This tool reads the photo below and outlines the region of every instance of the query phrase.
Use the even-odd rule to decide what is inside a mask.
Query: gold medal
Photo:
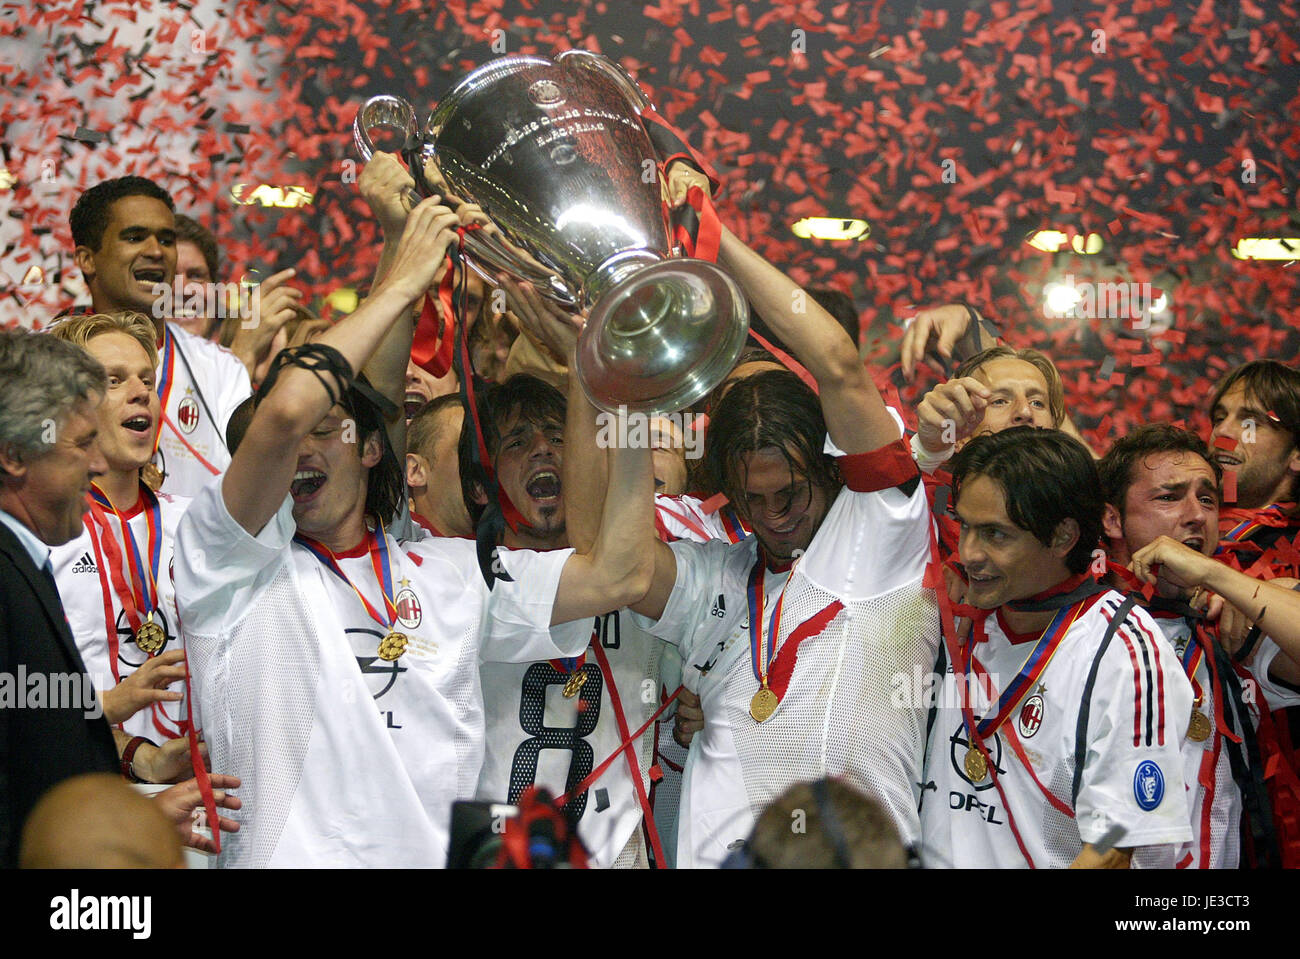
[[[409,637],[400,632],[390,631],[382,640],[378,648],[378,654],[381,659],[387,662],[394,662],[403,655],[409,642]]]
[[[157,492],[160,488],[165,478],[163,472],[154,463],[146,463],[141,470],[141,479],[152,491]]]
[[[562,693],[564,698],[569,699],[576,697],[587,681],[587,675],[583,669],[579,668],[570,674],[563,688]]]
[[[166,633],[162,626],[152,620],[152,613],[150,618],[136,630],[134,639],[135,643],[140,650],[148,655],[152,656],[162,649],[166,642]]]
[[[751,717],[758,723],[762,723],[771,717],[779,704],[779,700],[775,693],[764,684],[756,693],[751,701],[750,710]]]
[[[1208,717],[1198,709],[1193,708],[1187,735],[1189,739],[1195,742],[1204,742],[1209,736],[1212,728]]]
[[[968,778],[973,783],[978,783],[984,780],[988,773],[988,764],[983,754],[976,747],[970,746],[966,752],[963,765]]]

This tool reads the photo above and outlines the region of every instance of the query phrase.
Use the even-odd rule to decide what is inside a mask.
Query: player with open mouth
[[[431,198],[412,210],[388,268],[365,303],[316,341],[281,353],[259,391],[253,417],[222,480],[205,488],[180,524],[176,565],[177,597],[192,662],[196,720],[204,728],[216,763],[238,771],[251,786],[245,828],[223,851],[221,866],[442,866],[446,859],[451,802],[471,798],[484,755],[480,661],[525,661],[572,656],[588,644],[592,618],[611,601],[625,604],[645,593],[649,571],[627,536],[654,532],[649,457],[634,452],[609,456],[614,483],[596,543],[587,552],[497,549],[491,561],[501,576],[488,588],[472,541],[431,537],[407,543],[388,532],[404,498],[403,472],[388,442],[388,425],[402,420],[399,406],[352,372],[364,368],[431,285],[462,220]]]

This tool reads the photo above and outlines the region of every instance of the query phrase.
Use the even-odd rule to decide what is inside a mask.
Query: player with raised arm
[[[455,237],[458,217],[431,197],[412,210],[387,275],[361,307],[313,343],[282,354],[259,395],[258,406],[222,482],[204,489],[184,518],[177,536],[176,593],[195,682],[196,721],[204,726],[217,764],[244,772],[247,815],[239,839],[224,850],[224,866],[441,866],[445,861],[451,801],[472,796],[483,755],[483,710],[478,668],[481,659],[546,659],[577,654],[587,643],[590,619],[609,602],[627,603],[645,593],[649,570],[627,533],[652,535],[648,469],[633,456],[612,455],[610,470],[618,489],[603,517],[602,534],[589,553],[497,551],[495,586],[486,587],[472,541],[439,539],[401,545],[384,529],[402,501],[401,469],[383,467],[384,403],[351,372],[360,369],[428,287]],[[552,624],[584,621],[551,637]]]
[[[921,585],[929,557],[930,520],[925,495],[896,415],[886,408],[846,331],[815,302],[795,312],[797,286],[724,228],[719,255],[756,309],[816,379],[820,396],[789,371],[772,371],[750,376],[730,388],[713,409],[705,451],[706,467],[755,534],[739,543],[655,543],[655,583],[644,601],[632,607],[652,622],[651,631],[680,647],[685,684],[701,697],[705,723],[691,745],[683,783],[677,865],[718,866],[732,846],[749,836],[758,813],[791,783],[840,774],[883,805],[906,843],[919,839],[914,788],[921,767],[924,715],[920,702],[896,709],[889,693],[897,675],[930,668],[939,644],[938,612],[932,593]]]

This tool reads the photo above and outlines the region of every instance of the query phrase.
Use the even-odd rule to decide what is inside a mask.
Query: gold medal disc
[[[141,473],[141,477],[143,481],[152,491],[157,492],[160,488],[164,480],[164,474],[154,463],[147,463],[142,468]]]
[[[1209,737],[1211,730],[1211,724],[1207,716],[1199,710],[1194,709],[1192,713],[1187,734],[1189,739],[1196,742],[1203,742]]]
[[[762,723],[771,717],[779,704],[779,699],[770,688],[763,686],[752,698],[750,708],[750,715],[757,723]]]
[[[404,634],[396,631],[391,631],[383,639],[379,645],[378,654],[381,659],[388,662],[393,662],[400,658],[406,650],[410,638]]]
[[[166,633],[162,626],[150,619],[142,624],[136,632],[134,637],[137,647],[143,652],[151,656],[155,654],[163,648],[166,642]]]
[[[979,750],[972,746],[967,751],[964,758],[964,770],[972,783],[978,783],[984,780],[988,772],[987,760]]]
[[[562,693],[564,698],[569,699],[576,697],[587,681],[587,673],[581,668],[570,674],[563,688]]]

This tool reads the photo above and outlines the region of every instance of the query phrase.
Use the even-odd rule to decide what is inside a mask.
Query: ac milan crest
[[[177,421],[180,428],[186,434],[192,433],[198,424],[200,416],[199,407],[195,400],[187,395],[180,400],[177,412]]]
[[[1041,726],[1044,713],[1044,701],[1041,695],[1036,694],[1026,700],[1020,711],[1018,718],[1018,731],[1023,738],[1029,738],[1035,735]]]
[[[413,590],[408,587],[399,590],[394,598],[394,604],[396,608],[399,622],[405,627],[411,629],[417,628],[421,622],[422,610],[419,600]]]

